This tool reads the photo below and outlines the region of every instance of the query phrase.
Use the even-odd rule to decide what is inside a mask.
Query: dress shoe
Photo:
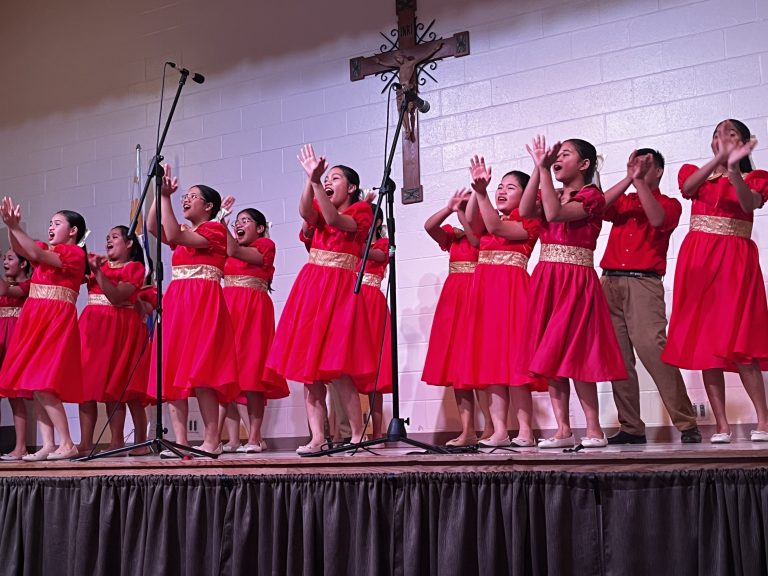
[[[710,439],[710,443],[715,444],[729,444],[731,441],[731,433],[714,433]]]
[[[73,446],[68,450],[63,450],[59,449],[55,451],[48,454],[47,460],[65,460],[74,458],[78,457],[79,453],[77,446]]]
[[[512,441],[511,441],[508,436],[500,440],[494,440],[490,438],[483,440],[478,443],[478,446],[482,448],[489,448],[508,447],[512,445]]]
[[[702,438],[701,433],[697,427],[693,427],[693,428],[682,431],[681,436],[681,443],[702,443]]]
[[[518,437],[514,437],[511,441],[512,446],[519,447],[536,447],[536,440],[531,440],[525,439]]]
[[[646,444],[647,440],[645,435],[634,435],[621,430],[612,436],[607,438],[607,443],[610,445],[637,444]]]
[[[587,437],[583,437],[581,441],[581,445],[585,448],[599,448],[606,447],[609,441],[604,434],[601,438]]]

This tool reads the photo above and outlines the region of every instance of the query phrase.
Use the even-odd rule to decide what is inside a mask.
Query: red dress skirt
[[[455,229],[449,225],[443,225],[449,241],[440,248],[449,252],[449,274],[444,284],[435,310],[422,377],[422,381],[430,385],[453,386],[459,389],[472,388],[463,383],[463,374],[462,361],[464,357],[464,348],[467,344],[469,299],[475,269],[479,253],[478,249],[473,247],[460,229]]]
[[[264,394],[266,399],[276,399],[289,396],[287,381],[273,371],[266,368],[266,361],[274,338],[275,328],[274,306],[267,289],[274,273],[275,243],[267,238],[259,238],[251,246],[258,249],[264,260],[261,266],[252,265],[232,257],[228,258],[225,266],[224,287],[224,297],[231,316],[235,334],[240,386],[241,392],[258,392]]]
[[[23,304],[29,293],[31,280],[28,280],[18,285],[24,293],[24,298],[15,298],[8,296],[4,296],[0,297],[0,366],[1,366],[8,350],[12,336],[18,322]]]
[[[605,295],[593,266],[593,254],[602,224],[602,214],[605,204],[602,192],[593,186],[586,186],[569,200],[583,203],[588,218],[569,222],[542,222],[541,249],[540,260],[532,274],[530,290],[531,305],[528,319],[527,368],[531,373],[550,379],[569,378],[585,382],[625,380],[628,376],[615,333]]]
[[[182,246],[173,247],[173,279],[163,300],[163,344],[162,357],[163,397],[168,400],[183,400],[194,394],[194,389],[200,387],[213,389],[220,403],[232,402],[239,393],[237,362],[233,327],[220,284],[226,257],[226,230],[222,224],[210,221],[202,224],[194,231],[208,240],[209,246],[203,249],[195,249]],[[156,397],[156,364],[151,361],[148,393]],[[157,340],[154,340],[152,358],[156,357]]]
[[[376,376],[377,360],[358,352],[357,345],[371,334],[368,321],[353,292],[355,277],[354,272],[359,264],[359,255],[372,222],[372,210],[367,202],[358,202],[347,208],[344,214],[353,218],[358,223],[356,232],[344,232],[326,224],[319,213],[319,207],[315,204],[319,219],[313,236],[309,262],[299,272],[283,309],[269,356],[267,366],[287,379],[308,384],[318,381],[328,382],[346,375],[351,377],[358,391],[364,392]]]
[[[377,380],[369,382],[362,392],[367,393],[377,392],[382,394],[393,393],[392,379],[391,326],[391,318],[386,299],[381,290],[381,285],[389,260],[382,262],[367,261],[360,293],[358,297],[368,319],[370,331],[370,336],[359,343],[359,354],[374,358],[379,368]],[[372,249],[379,250],[387,254],[389,249],[389,242],[387,238],[381,238],[372,244]]]
[[[694,195],[691,217],[691,227],[680,248],[676,267],[672,309],[667,343],[661,359],[672,365],[691,370],[718,369],[737,372],[737,364],[757,363],[763,371],[768,370],[768,307],[763,276],[760,268],[758,248],[750,238],[753,215],[742,210],[734,189],[726,177],[706,181]],[[768,200],[768,172],[755,170],[744,177],[748,186]],[[698,168],[684,164],[679,173],[680,186]]]
[[[546,382],[542,379],[534,378],[524,366],[524,350],[528,337],[526,325],[530,304],[529,291],[530,278],[526,269],[529,257],[538,239],[540,232],[539,221],[521,218],[517,209],[504,219],[522,223],[530,236],[524,241],[513,241],[487,233],[481,239],[480,252],[469,299],[468,323],[462,381],[462,386],[482,389],[490,385],[520,386],[530,384],[532,390],[541,391],[546,390]]]
[[[89,300],[80,317],[81,353],[83,365],[87,367],[83,375],[83,401],[112,402],[147,401],[147,382],[149,366],[147,360],[151,354],[147,328],[134,306],[137,291],[123,307],[110,304],[93,275],[88,280]],[[124,266],[112,268],[107,262],[102,268],[103,273],[113,284],[128,283],[140,289],[144,278],[144,264],[137,262],[128,262]]]
[[[62,267],[58,268],[41,263],[32,263],[35,267],[30,288],[30,295],[23,307],[9,346],[0,374],[0,395],[8,397],[19,397],[32,398],[34,392],[45,392],[53,394],[64,402],[80,403],[83,398],[80,350],[80,340],[75,303],[81,281],[84,276],[86,259],[83,249],[75,245],[58,244],[51,249],[61,258]],[[48,249],[47,245],[38,243],[43,249]]]

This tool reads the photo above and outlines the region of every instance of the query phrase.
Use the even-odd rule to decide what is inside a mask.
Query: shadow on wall
[[[331,2],[307,2],[303,0],[286,0],[278,4],[245,0],[229,0],[225,3],[196,0],[138,0],[127,2],[116,0],[75,0],[68,2],[30,2],[26,0],[5,0],[0,19],[0,50],[5,56],[0,63],[0,75],[14,84],[4,86],[3,105],[0,109],[0,127],[15,127],[33,119],[91,109],[104,102],[125,97],[128,93],[140,100],[156,94],[158,86],[152,81],[160,78],[163,61],[172,60],[204,72],[210,81],[218,75],[243,71],[243,80],[248,80],[247,70],[258,69],[267,61],[269,70],[258,71],[259,76],[275,73],[296,54],[316,51],[319,59],[327,62],[329,54],[342,61],[359,55],[359,45],[369,45],[371,55],[384,40],[378,32],[388,33],[395,25],[395,1],[361,2],[357,0],[335,0]],[[463,2],[448,6],[432,1],[422,1],[419,10],[425,20],[462,10]],[[458,30],[439,30],[446,36]]]

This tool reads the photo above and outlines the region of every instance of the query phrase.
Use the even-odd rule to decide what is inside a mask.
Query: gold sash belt
[[[374,274],[370,273],[364,273],[362,281],[362,284],[380,289],[382,282],[382,278]]]
[[[473,273],[477,265],[477,262],[467,261],[457,261],[449,263],[449,273]]]
[[[556,244],[542,244],[539,261],[572,264],[588,267],[594,267],[593,251],[587,248]]]
[[[733,236],[749,239],[751,235],[753,224],[752,222],[736,219],[723,217],[700,215],[692,215],[690,218],[690,230],[722,235]]]
[[[20,316],[21,307],[0,307],[0,318],[15,318]]]
[[[359,263],[359,259],[356,255],[328,251],[312,248],[309,254],[309,263],[321,266],[340,268],[349,270],[354,272],[357,268]]]
[[[488,250],[486,251],[480,251],[478,262],[480,264],[501,265],[516,266],[525,269],[527,269],[529,258],[520,252],[512,251]]]
[[[56,300],[65,302],[75,305],[77,298],[77,292],[69,288],[63,286],[47,285],[32,283],[30,289],[29,298]]]
[[[198,279],[208,280],[218,282],[222,279],[223,273],[218,267],[211,265],[181,265],[172,267],[172,280]]]
[[[254,290],[266,292],[268,291],[268,283],[264,280],[257,277],[245,275],[224,275],[223,282],[224,287],[237,287],[254,289]]]
[[[118,305],[114,305],[109,300],[105,294],[89,293],[87,305],[104,306],[110,306],[120,308],[133,308],[132,304],[128,302]]]

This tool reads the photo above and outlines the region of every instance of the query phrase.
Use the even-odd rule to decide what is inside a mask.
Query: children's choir
[[[597,150],[587,140],[571,139],[549,145],[540,135],[527,148],[533,162],[531,175],[515,170],[503,174],[491,201],[492,168],[478,155],[470,160],[470,189],[460,189],[425,224],[426,231],[449,256],[449,272],[436,307],[422,378],[429,385],[452,387],[463,429],[450,446],[563,448],[577,445],[570,423],[570,381],[574,386],[586,420],[584,448],[646,443],[645,424],[641,418],[636,356],[647,369],[684,444],[702,441],[679,369],[700,370],[717,425],[711,443],[730,443],[732,435],[726,412],[724,372],[737,372],[755,409],[757,422],[751,441],[768,441],[768,412],[762,370],[768,370],[768,304],[756,245],[751,239],[753,215],[768,199],[768,172],[753,169],[749,156],[756,143],[745,124],[731,118],[718,124],[712,138],[713,158],[702,166],[683,165],[678,177],[683,198],[692,201],[690,227],[678,253],[668,338],[663,285],[670,239],[683,213],[681,203],[658,190],[665,166],[662,153],[645,147],[630,155],[625,177],[604,193],[596,184]],[[301,234],[310,256],[290,291],[277,327],[270,293],[276,252],[264,214],[249,207],[236,214],[230,231],[226,217],[235,201],[202,184],[190,187],[180,200],[185,223],[178,222],[172,202],[179,185],[166,165],[161,192],[162,226],[156,229],[154,202],[149,211],[149,231],[173,249],[172,278],[163,306],[162,393],[169,406],[176,442],[187,444],[188,397],[197,397],[204,425],[203,451],[257,453],[265,449],[261,431],[267,401],[289,395],[287,380],[303,383],[310,440],[296,452],[313,453],[325,449],[326,387],[332,384],[350,424],[352,444],[366,437],[360,395],[369,395],[373,437],[382,436],[382,395],[392,391],[389,309],[382,288],[390,252],[380,212],[374,216],[369,198],[363,198],[358,173],[344,165],[332,166],[308,144],[298,157],[308,179],[299,203]],[[122,447],[126,407],[131,411],[138,442],[146,436],[146,405],[156,401],[156,369],[145,319],[156,304],[138,241],[123,225],[109,231],[103,256],[86,252],[86,222],[78,213],[62,209],[51,217],[47,243],[35,241],[21,228],[21,208],[5,197],[0,210],[10,241],[0,285],[0,396],[10,399],[17,439],[14,449],[0,459],[30,461],[71,458],[92,450],[98,402],[112,412],[110,448]],[[621,429],[607,438],[600,423],[596,382],[611,381]],[[548,392],[557,427],[551,438],[534,438],[532,392]],[[34,405],[43,446],[30,455],[24,444],[28,401]],[[370,227],[376,227],[360,297],[352,293]],[[63,402],[79,403],[81,440],[77,447],[71,438]],[[604,220],[612,224],[598,279],[593,255]],[[75,303],[81,283],[88,284],[88,303],[78,321]],[[238,404],[245,406],[248,441],[240,446]],[[474,419],[476,400],[483,414],[484,429],[478,438]],[[539,242],[539,261],[529,276],[528,261]],[[508,435],[510,407],[518,434]],[[462,227],[444,223],[454,213]],[[220,442],[225,421],[230,441]]]

